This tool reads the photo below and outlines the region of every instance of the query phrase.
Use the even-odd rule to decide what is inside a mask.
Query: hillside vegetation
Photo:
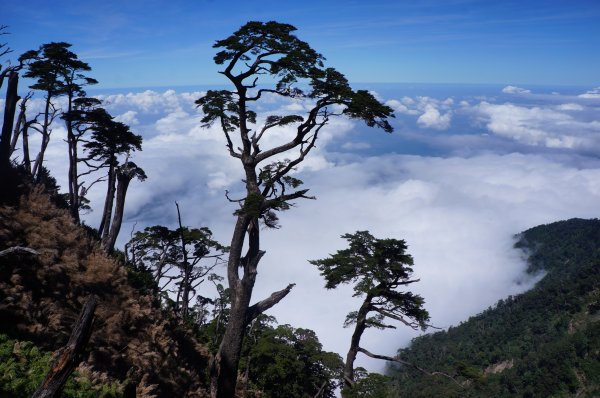
[[[67,211],[54,206],[47,195],[39,189],[33,189],[30,193],[22,197],[18,206],[0,208],[0,250],[15,246],[28,247],[38,252],[38,256],[16,255],[0,257],[0,379],[0,396],[31,395],[43,377],[49,358],[44,352],[53,352],[65,344],[84,301],[93,293],[99,298],[94,327],[88,346],[89,351],[74,377],[96,386],[93,396],[120,396],[128,390],[136,390],[139,397],[207,397],[206,372],[209,354],[188,331],[163,312],[153,296],[144,294],[132,286],[127,270],[121,263],[105,255],[97,241],[89,236],[86,229],[75,224]],[[21,368],[27,371],[28,380],[16,380],[22,377]]]
[[[523,294],[501,300],[492,308],[447,331],[431,334],[415,339],[409,348],[398,351],[401,358],[428,370],[445,372],[453,378],[426,375],[410,368],[390,368],[387,373],[392,377],[392,396],[411,397],[600,397],[600,220],[572,219],[530,229],[519,235],[516,246],[529,254],[529,273],[546,273],[533,289]]]

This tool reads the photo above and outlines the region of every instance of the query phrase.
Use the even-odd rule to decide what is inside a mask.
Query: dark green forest
[[[408,367],[390,367],[387,372],[393,379],[392,396],[409,397],[595,397],[600,395],[600,305],[600,220],[572,219],[530,229],[519,235],[515,246],[529,255],[529,273],[544,273],[542,280],[528,292],[501,300],[493,307],[461,324],[446,331],[415,338],[409,348],[399,350],[400,357],[425,369],[446,373],[455,379],[439,376],[429,376]]]

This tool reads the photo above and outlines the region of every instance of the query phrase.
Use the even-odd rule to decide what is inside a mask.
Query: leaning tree
[[[240,353],[246,326],[257,316],[284,298],[292,288],[293,284],[252,305],[251,298],[259,263],[265,252],[260,245],[260,225],[277,226],[277,211],[287,210],[294,199],[309,198],[307,189],[300,189],[301,180],[293,177],[293,172],[315,146],[319,134],[332,118],[342,116],[362,120],[369,126],[375,126],[391,133],[392,128],[387,119],[393,115],[392,109],[382,104],[369,91],[352,89],[344,75],[332,68],[324,68],[324,58],[306,43],[291,33],[297,29],[291,25],[274,22],[249,22],[226,39],[217,41],[213,47],[220,49],[214,58],[215,63],[223,66],[222,74],[234,85],[232,90],[211,90],[196,102],[204,111],[203,126],[218,125],[223,132],[229,154],[240,161],[244,174],[245,194],[238,201],[240,208],[235,214],[236,220],[231,240],[227,276],[232,298],[229,320],[218,352],[211,364],[211,393],[213,397],[234,397]],[[271,96],[303,102],[307,110],[304,114],[272,114],[260,119],[256,115],[257,103]],[[269,136],[278,136],[277,130],[285,136],[284,142],[268,146]]]
[[[361,337],[367,328],[375,327],[381,329],[396,327],[385,323],[386,318],[398,321],[414,329],[424,329],[428,327],[429,313],[423,308],[424,298],[409,291],[398,290],[419,280],[411,279],[413,260],[412,256],[406,253],[407,246],[404,240],[375,238],[367,231],[359,231],[353,234],[346,234],[341,237],[349,241],[349,247],[339,251],[328,258],[310,261],[311,264],[316,265],[325,279],[327,289],[332,289],[342,284],[354,284],[354,297],[363,297],[363,301],[358,311],[349,312],[343,326],[355,325],[346,359],[344,371],[344,385],[351,389],[355,381],[354,374],[354,362],[359,351],[371,357],[399,362],[403,361],[381,355],[373,354],[360,346]]]

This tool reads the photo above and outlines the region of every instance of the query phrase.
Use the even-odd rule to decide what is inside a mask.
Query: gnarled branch
[[[33,249],[25,247],[17,246],[0,251],[0,257],[2,257],[12,255],[26,254],[36,256],[40,253]]]
[[[372,358],[385,360],[398,363],[407,366],[411,367],[427,375],[432,376],[442,376],[448,378],[458,385],[459,387],[464,388],[464,386],[451,376],[443,372],[430,372],[424,369],[413,363],[397,358],[382,355],[374,354],[363,348],[358,347],[358,351]]]
[[[291,283],[285,288],[279,291],[273,293],[267,298],[249,307],[246,316],[246,325],[253,321],[256,317],[275,305],[280,301],[286,296],[288,295],[291,290],[295,285],[295,283]]]

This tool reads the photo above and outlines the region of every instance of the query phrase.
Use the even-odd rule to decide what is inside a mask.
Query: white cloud
[[[413,115],[417,115],[420,113],[415,109],[409,109],[407,105],[404,103],[400,101],[394,99],[392,100],[388,100],[385,104],[390,107],[396,112],[404,114]]]
[[[369,149],[371,146],[369,143],[365,142],[347,142],[342,145],[342,149],[353,150]]]
[[[502,89],[503,94],[504,93],[511,94],[530,94],[531,92],[531,90],[526,89],[510,85],[507,86]]]
[[[130,110],[118,115],[114,118],[115,120],[126,124],[130,126],[133,126],[139,124],[139,120],[136,117],[136,116],[138,112]]]
[[[489,131],[501,136],[507,137],[527,145],[542,146],[553,148],[579,149],[584,148],[588,150],[599,146],[600,121],[583,121],[575,119],[570,114],[558,112],[550,107],[530,107],[520,106],[508,103],[502,104],[493,104],[486,102],[482,102],[474,108],[484,120]]]
[[[442,114],[439,111],[433,104],[427,104],[425,107],[424,112],[417,120],[417,122],[421,127],[437,129],[438,130],[444,130],[449,128],[451,119],[451,113],[449,112]]]
[[[401,156],[374,157],[327,169],[303,178],[318,201],[305,202],[282,217],[283,228],[265,236],[266,254],[257,285],[257,300],[275,286],[283,286],[288,282],[301,281],[286,301],[272,310],[281,321],[293,323],[312,322],[307,326],[315,329],[327,348],[342,352],[347,348],[351,330],[340,329],[346,312],[357,309],[360,300],[351,298],[352,292],[347,288],[336,291],[322,292],[323,281],[304,259],[322,258],[345,246],[339,236],[344,233],[368,229],[377,237],[405,238],[415,261],[415,276],[421,278],[421,282],[412,286],[425,298],[434,325],[446,327],[488,307],[501,297],[526,290],[532,281],[523,274],[524,264],[519,252],[512,249],[512,235],[531,226],[571,217],[594,217],[600,193],[600,169],[584,170],[555,163],[541,156],[512,155],[487,155],[468,159]],[[389,355],[415,334],[403,327],[394,332],[368,331],[363,343],[367,349]],[[361,358],[361,363],[377,368],[383,365]]]
[[[117,111],[122,112],[130,110],[136,110],[141,113],[152,114],[161,114],[166,111],[171,112],[179,110],[183,107],[194,107],[193,102],[204,94],[201,92],[178,94],[173,90],[167,90],[161,93],[151,90],[147,90],[139,93],[134,93],[107,95],[101,95],[97,97],[103,101],[105,107],[112,112]]]
[[[417,124],[423,128],[430,128],[438,130],[445,130],[449,128],[452,117],[452,113],[451,109],[454,104],[454,98],[448,98],[441,100],[425,96],[418,96],[414,99],[406,96],[399,100],[395,99],[388,100],[385,104],[392,108],[396,113],[408,115],[420,115],[417,119]],[[446,111],[443,113],[439,110]]]
[[[593,89],[588,91],[585,93],[579,95],[577,96],[581,98],[592,99],[600,99],[600,87],[597,87]]]
[[[582,105],[574,103],[567,103],[559,105],[556,108],[561,111],[582,111],[585,109]]]

